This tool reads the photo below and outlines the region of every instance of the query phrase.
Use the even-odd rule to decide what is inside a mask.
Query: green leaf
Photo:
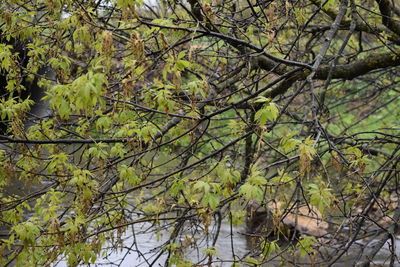
[[[244,260],[245,263],[249,265],[255,266],[259,266],[261,264],[260,261],[255,258],[251,257],[246,257]]]
[[[279,244],[278,246],[277,241],[273,241],[269,242],[267,241],[263,241],[261,244],[262,251],[264,256],[266,260],[269,259],[270,254],[280,249]]]
[[[141,180],[139,176],[136,173],[133,167],[129,167],[126,165],[121,165],[118,169],[120,173],[119,176],[121,180],[125,181],[131,186],[135,186],[139,184],[140,184]]]
[[[202,191],[204,189],[205,194],[206,193],[209,193],[210,189],[210,185],[209,184],[205,182],[200,180],[201,181],[198,181],[194,184],[193,189],[196,191]]]
[[[210,193],[206,193],[203,197],[201,202],[203,205],[207,205],[213,210],[214,210],[218,207],[220,200],[219,196],[216,194]]]
[[[126,154],[127,150],[126,149],[126,145],[121,143],[117,143],[111,148],[110,152],[111,156],[118,156],[122,159],[123,159],[125,154]]]
[[[296,248],[300,251],[300,255],[303,256],[304,256],[313,252],[313,250],[314,250],[312,246],[316,243],[316,238],[312,236],[301,236],[300,240],[297,245],[296,243]]]
[[[27,221],[17,225],[12,228],[15,232],[17,237],[21,240],[27,245],[31,245],[35,243],[35,239],[40,236],[40,228],[38,224],[33,222],[34,221]]]
[[[239,189],[239,193],[240,195],[245,197],[246,200],[257,200],[261,202],[261,201],[263,197],[263,191],[259,186],[250,184],[251,183],[244,183]]]
[[[269,98],[267,98],[263,96],[258,96],[254,99],[253,103],[268,103],[272,100]]]
[[[276,104],[272,102],[264,106],[263,108],[256,112],[255,116],[255,120],[259,122],[261,125],[265,125],[267,121],[268,121],[272,122],[276,120],[279,115],[279,110]]]
[[[334,198],[334,196],[332,193],[332,189],[328,188],[324,182],[320,182],[320,184],[319,185],[315,184],[309,184],[308,189],[308,193],[310,196],[310,204],[316,206],[319,211],[323,214],[324,214],[325,209],[330,207],[332,202]]]

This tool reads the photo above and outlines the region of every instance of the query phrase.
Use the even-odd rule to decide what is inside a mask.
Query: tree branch
[[[395,33],[399,36],[400,36],[400,23],[394,20],[392,16],[392,11],[394,8],[390,3],[388,0],[376,0],[377,4],[378,3],[380,11],[382,15],[382,23],[389,29]]]

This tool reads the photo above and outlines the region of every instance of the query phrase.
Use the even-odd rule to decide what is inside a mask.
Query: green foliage
[[[17,98],[9,98],[9,99],[0,103],[0,116],[1,120],[5,120],[6,119],[10,120],[13,119],[17,119],[22,116],[23,116],[24,112],[30,111],[30,107],[33,103],[33,101],[29,99],[20,102]]]
[[[308,194],[310,195],[310,204],[316,206],[319,211],[320,211],[323,215],[327,208],[331,207],[331,203],[332,203],[334,199],[334,195],[332,193],[332,189],[327,186],[324,182],[320,182],[317,186],[317,184],[309,184]],[[318,181],[318,178],[315,179]]]
[[[118,170],[119,170],[120,173],[119,176],[122,181],[125,181],[129,184],[127,185],[134,186],[140,184],[141,181],[139,176],[138,175],[137,176],[133,167],[129,167],[125,165],[121,165]]]
[[[125,145],[121,143],[117,143],[111,147],[110,152],[111,156],[118,156],[123,159],[126,152],[127,152],[126,149]]]
[[[247,257],[244,259],[244,263],[248,266],[258,266],[262,263],[259,260],[253,257]]]
[[[268,260],[271,254],[272,253],[273,253],[280,250],[280,248],[276,241],[270,241],[272,242],[264,241],[261,244],[263,255],[266,260]]]
[[[104,74],[89,72],[89,73],[78,78],[69,85],[56,85],[52,87],[45,99],[49,100],[51,108],[58,113],[59,116],[64,119],[68,119],[74,110],[75,111],[88,115],[93,115],[93,113],[99,105],[103,105],[104,103],[100,96],[102,95],[104,86],[107,84],[107,80]]]
[[[0,64],[1,69],[0,70],[3,71],[10,71],[12,65],[14,65],[13,62],[13,58],[12,47],[11,45],[1,44],[0,45],[0,56],[1,66]]]
[[[201,200],[201,204],[205,206],[209,206],[210,208],[214,210],[218,207],[220,200],[219,194],[220,190],[220,188],[219,184],[215,183],[209,183],[202,181],[198,181],[194,184],[193,188],[195,192],[196,191],[204,193],[202,198]]]
[[[299,132],[292,132],[282,138],[281,142],[280,146],[281,145],[283,152],[287,153],[294,150],[299,144],[300,146],[301,141],[295,138],[292,138]]]
[[[131,251],[138,261],[169,266],[217,265],[252,266],[268,265],[279,254],[283,266],[293,255],[310,256],[311,261],[329,265],[323,259],[331,259],[330,251],[313,252],[315,242],[324,244],[310,233],[309,225],[317,225],[315,231],[332,234],[329,245],[336,246],[354,240],[362,240],[371,229],[387,227],[386,215],[396,217],[399,128],[399,34],[395,24],[398,19],[392,1],[364,1],[344,8],[345,1],[270,1],[265,6],[256,1],[163,1],[121,0],[80,1],[62,0],[26,1],[0,1],[0,222],[0,265],[15,263],[19,266],[51,266],[63,259],[70,266],[97,264],[104,258],[114,259],[112,253],[133,244]],[[314,211],[297,217],[310,224],[300,225],[301,235],[297,243],[286,232],[297,204]],[[236,248],[237,239],[246,236],[267,238],[246,249]],[[233,234],[229,251],[216,245],[230,226]],[[251,234],[241,227],[251,226],[253,217],[260,219],[260,226]],[[353,227],[354,219],[360,220],[359,231],[350,231],[345,237],[339,230]],[[156,239],[147,244],[149,251],[143,251],[139,244],[152,233]],[[325,227],[325,220],[332,222],[332,229]],[[359,257],[373,260],[370,254]],[[369,210],[365,209],[367,202],[373,204]],[[252,249],[249,255],[239,253]]]
[[[29,220],[28,221],[20,223],[21,224],[15,225],[12,229],[12,231],[14,231],[16,235],[16,237],[22,241],[24,245],[28,245],[27,246],[35,244],[35,240],[40,234],[40,229],[36,222]]]
[[[308,254],[310,255],[314,250],[312,246],[316,243],[316,241],[315,237],[311,236],[302,236],[296,246],[297,249],[299,249],[301,257],[302,256],[304,256]]]
[[[243,196],[244,196],[245,199],[250,200],[257,200],[261,202],[263,198],[264,192],[263,187],[267,182],[267,181],[260,170],[259,170],[257,165],[253,165],[249,176],[246,181],[239,189],[239,194]]]
[[[307,172],[309,172],[311,167],[311,163],[316,152],[315,148],[313,147],[314,141],[312,140],[308,137],[303,143],[298,146],[298,151],[300,159],[300,173],[303,177]]]
[[[232,220],[232,224],[235,226],[239,226],[243,224],[245,220],[246,216],[246,211],[242,209],[240,210],[235,210],[231,211]]]
[[[272,102],[271,103],[264,105],[265,106],[255,113],[255,120],[259,122],[261,125],[265,125],[267,121],[268,121],[272,122],[276,120],[279,115],[279,110],[276,104]]]

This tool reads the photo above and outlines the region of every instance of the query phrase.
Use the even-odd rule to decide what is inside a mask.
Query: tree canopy
[[[304,259],[318,265],[332,265],[341,260],[353,245],[361,241],[363,250],[351,261],[367,266],[388,242],[394,249],[400,214],[398,191],[400,151],[399,123],[400,5],[390,0],[192,0],[184,1],[102,0],[11,0],[0,2],[0,112],[2,128],[0,135],[0,241],[1,265],[56,265],[61,259],[71,266],[94,263],[114,249],[129,246],[148,264],[162,263],[168,266],[268,264],[273,260],[288,264]],[[215,247],[222,224],[244,227],[253,224],[257,214],[267,214],[255,231],[242,231],[241,236],[257,240],[246,255],[235,254],[235,241],[232,237],[228,255],[220,255]],[[134,250],[136,236],[129,228],[144,223],[164,240],[147,254]],[[297,225],[305,218],[319,222],[315,231],[302,230]],[[201,249],[201,257],[188,257],[185,251]],[[393,248],[387,262],[393,265],[398,259]],[[291,224],[290,235],[281,230]]]

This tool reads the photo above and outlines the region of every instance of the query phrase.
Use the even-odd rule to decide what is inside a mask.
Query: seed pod
[[[145,54],[144,49],[144,41],[142,40],[137,32],[133,32],[131,35],[131,45],[133,53],[133,54],[137,60],[138,58],[139,60],[143,58]]]
[[[113,43],[113,39],[112,34],[110,31],[104,30],[102,34],[102,53],[106,55],[110,55],[112,51]]]

